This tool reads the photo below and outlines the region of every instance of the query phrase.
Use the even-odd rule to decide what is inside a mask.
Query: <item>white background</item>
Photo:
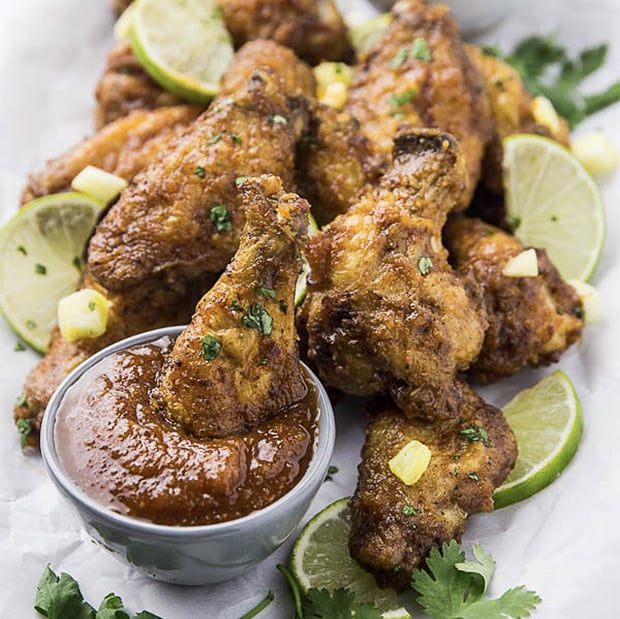
[[[490,595],[498,595],[509,587],[524,584],[538,592],[544,600],[534,616],[547,619],[620,616],[617,599],[620,571],[620,320],[620,276],[618,270],[618,236],[620,229],[620,171],[601,181],[608,210],[608,236],[606,248],[593,281],[600,290],[605,318],[601,324],[587,328],[583,343],[566,354],[559,366],[572,378],[582,401],[586,424],[582,444],[574,461],[556,483],[526,502],[488,514],[474,516],[463,543],[466,548],[478,541],[495,556],[498,566]],[[86,599],[96,605],[109,590],[118,593],[132,610],[148,609],[167,619],[182,619],[198,617],[237,618],[259,601],[271,587],[277,599],[262,616],[278,618],[290,617],[292,606],[275,563],[286,561],[290,543],[243,578],[213,587],[187,588],[164,585],[142,577],[124,567],[88,539],[59,500],[37,454],[22,453],[12,420],[12,406],[27,372],[38,361],[34,352],[14,352],[16,339],[4,322],[0,322],[0,617],[20,618],[37,617],[32,607],[37,582],[46,564],[71,574],[79,581]],[[14,211],[27,174],[92,131],[94,89],[112,42],[113,14],[105,0],[6,0],[0,3],[0,221],[5,221]],[[615,0],[514,1],[508,19],[481,38],[506,48],[529,33],[551,34],[574,51],[606,41],[611,45],[607,66],[585,84],[592,89],[620,79],[620,4]],[[358,402],[338,404],[338,440],[333,462],[339,469],[333,482],[325,483],[307,517],[333,500],[352,493],[365,420]],[[533,384],[552,369],[525,373],[484,392],[489,399],[500,407],[522,387]],[[620,146],[620,104],[584,122],[575,134],[601,127],[618,150]]]

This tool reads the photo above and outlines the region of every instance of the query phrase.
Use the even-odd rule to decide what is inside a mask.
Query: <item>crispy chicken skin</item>
[[[161,274],[189,270],[218,273],[225,268],[237,248],[245,217],[236,181],[240,177],[270,173],[281,177],[285,188],[293,187],[294,147],[306,124],[305,100],[297,96],[287,96],[282,80],[272,72],[266,70],[253,73],[245,88],[233,95],[219,98],[175,141],[175,146],[137,176],[100,224],[90,242],[88,255],[89,267],[94,277],[109,290],[129,289]]]
[[[108,54],[106,67],[97,85],[95,93],[97,104],[95,115],[95,125],[99,128],[137,109],[154,109],[160,107],[174,106],[183,103],[181,99],[164,89],[152,79],[134,55],[128,42],[120,41]]]
[[[109,303],[108,322],[106,332],[98,338],[86,338],[73,342],[63,339],[58,328],[53,329],[49,351],[28,374],[22,390],[24,396],[14,408],[14,417],[16,421],[21,418],[30,420],[32,425],[27,441],[30,446],[38,446],[38,433],[45,408],[53,392],[67,375],[82,362],[103,348],[126,337],[158,327],[188,323],[197,301],[214,279],[210,274],[189,282],[160,280],[142,291],[142,296],[110,293],[95,282],[86,272],[80,287],[94,289],[106,296]]]
[[[326,225],[338,215],[345,212],[363,196],[376,183],[387,167],[386,157],[372,151],[369,140],[361,133],[358,122],[348,114],[312,100],[309,110],[309,124],[307,132],[299,142],[296,166],[299,191],[311,202],[313,214],[320,225]]]
[[[478,219],[456,216],[450,219],[444,230],[444,238],[456,271],[464,276],[472,276],[479,284],[483,293],[483,300],[489,323],[480,355],[467,372],[476,382],[489,383],[513,374],[526,366],[538,367],[557,362],[565,349],[580,339],[583,326],[581,301],[572,286],[564,282],[544,250],[537,249],[539,272],[538,277],[506,277],[501,272],[506,263],[525,249],[517,238]]]
[[[299,323],[307,349],[307,355],[325,383],[350,394],[371,395],[388,391],[407,415],[431,418],[452,416],[458,413],[458,395],[453,379],[456,371],[466,369],[479,352],[483,340],[486,323],[475,287],[455,274],[447,262],[447,253],[441,244],[441,232],[447,213],[460,198],[466,182],[466,174],[458,145],[453,138],[436,129],[404,131],[396,137],[392,166],[373,191],[309,240],[306,251],[311,268],[307,296],[301,310]]]
[[[309,98],[314,96],[316,84],[313,71],[310,67],[296,56],[292,50],[272,41],[265,39],[257,39],[244,44],[235,54],[223,77],[220,89],[220,96],[226,96],[231,95],[244,87],[254,70],[266,68],[272,70],[284,81],[287,92],[291,94],[300,94]]]
[[[421,0],[400,0],[392,9],[393,19],[376,46],[365,55],[355,71],[346,108],[360,123],[362,130],[380,153],[389,154],[394,136],[402,123],[415,127],[437,127],[453,135],[461,145],[468,175],[468,186],[454,208],[463,209],[468,205],[481,173],[481,162],[486,147],[492,136],[491,108],[480,74],[465,52],[455,19],[444,5],[427,5]]]
[[[344,60],[352,58],[352,49],[348,39],[346,26],[332,0],[220,0],[219,4],[222,10],[225,23],[234,40],[235,47],[240,47],[246,42],[257,38],[270,39],[294,50],[298,56],[314,65],[323,60]]]
[[[481,75],[490,100],[493,119],[494,136],[488,147],[483,164],[483,181],[490,190],[498,194],[503,194],[501,165],[503,153],[501,141],[504,137],[521,133],[544,135],[552,138],[568,146],[569,141],[569,129],[565,120],[560,117],[558,129],[553,131],[548,127],[538,124],[533,115],[533,97],[527,92],[516,70],[501,59],[484,54],[477,46],[465,45],[467,54]]]
[[[409,420],[387,400],[374,404],[358,469],[358,484],[351,502],[352,524],[349,541],[350,554],[365,568],[372,572],[380,585],[404,589],[410,585],[412,569],[421,567],[430,549],[454,538],[459,539],[465,530],[469,514],[493,511],[493,491],[500,485],[514,465],[517,454],[517,446],[513,433],[498,409],[486,403],[466,384],[459,381],[456,386],[461,395],[458,419],[429,422]],[[411,440],[421,441],[432,451],[431,460],[427,469],[415,484],[407,486],[389,470],[388,463]]]
[[[295,194],[283,192],[281,180],[271,175],[245,181],[241,190],[247,217],[239,248],[225,272],[200,301],[191,322],[175,342],[158,384],[158,397],[168,418],[182,426],[186,432],[198,438],[221,437],[248,431],[279,410],[303,399],[307,391],[299,358],[294,315],[294,298],[301,257],[300,249],[306,234],[309,204]]]
[[[81,142],[59,157],[49,161],[42,170],[29,176],[27,185],[22,194],[22,204],[37,197],[69,190],[73,178],[86,166],[93,165],[131,181],[136,174],[144,168],[165,148],[172,138],[197,117],[200,110],[194,106],[180,105],[151,111],[139,110],[112,122]]]

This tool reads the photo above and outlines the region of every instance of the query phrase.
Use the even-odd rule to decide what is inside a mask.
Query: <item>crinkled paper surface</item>
[[[535,616],[542,619],[576,619],[618,616],[618,587],[620,571],[620,276],[619,266],[620,200],[620,170],[601,180],[608,212],[608,242],[593,281],[600,291],[605,321],[587,328],[583,343],[566,354],[559,365],[574,382],[584,408],[585,430],[581,447],[574,461],[553,485],[523,503],[488,514],[474,516],[463,542],[466,548],[479,541],[495,558],[498,565],[490,594],[496,596],[509,587],[525,584],[544,599]],[[292,604],[275,564],[286,561],[292,541],[245,576],[217,586],[186,588],[159,584],[124,567],[85,536],[46,476],[39,455],[21,452],[11,417],[12,406],[28,370],[38,361],[34,352],[14,352],[16,338],[3,321],[0,325],[0,617],[21,618],[38,616],[32,608],[37,581],[48,563],[57,571],[67,571],[79,581],[86,599],[96,605],[110,590],[118,593],[132,611],[146,608],[167,619],[188,619],[196,617],[238,618],[272,589],[276,595],[275,601],[262,616],[278,619],[291,616]],[[0,3],[0,221],[5,221],[15,210],[26,175],[91,132],[94,106],[93,91],[112,43],[113,14],[106,0],[6,0]],[[528,33],[551,34],[574,51],[602,42],[610,42],[608,64],[585,84],[593,89],[620,79],[620,4],[615,0],[527,0],[513,3],[507,20],[481,36],[483,42],[500,44],[505,50]],[[337,403],[338,437],[333,463],[339,470],[332,481],[324,484],[306,517],[334,500],[353,492],[365,420],[359,402],[347,400]],[[620,150],[620,104],[582,123],[575,135],[602,128],[616,148]],[[554,368],[526,372],[483,393],[499,407],[521,388],[531,385]]]

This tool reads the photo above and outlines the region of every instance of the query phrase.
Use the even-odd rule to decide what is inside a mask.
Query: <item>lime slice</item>
[[[134,53],[146,70],[162,87],[183,98],[200,103],[208,102],[218,93],[220,80],[233,55],[233,47],[231,37],[226,29],[216,0],[136,0],[130,16],[129,36]]]
[[[520,392],[503,409],[504,414],[516,437],[519,451],[515,467],[504,482],[495,492],[494,499],[495,508],[507,506],[531,496],[554,481],[570,462],[578,449],[583,429],[583,418],[579,399],[569,378],[562,371],[558,370],[533,387]]]
[[[295,295],[295,307],[300,306],[306,297],[307,287],[307,276],[310,270],[310,266],[306,258],[302,257],[302,269],[296,284]],[[308,218],[309,218],[308,227],[308,237],[313,235],[319,230],[318,225],[313,215],[309,213]]]
[[[55,322],[57,304],[60,299],[76,289],[80,278],[81,260],[86,243],[104,206],[101,202],[78,193],[70,192],[41,197],[30,202],[19,210],[0,230],[0,310],[11,327],[25,342],[40,352],[46,352],[52,327]]]
[[[304,593],[311,588],[333,590],[345,587],[353,592],[357,603],[371,602],[375,604],[382,612],[383,618],[400,619],[407,619],[412,616],[401,606],[396,591],[390,588],[379,588],[371,574],[360,567],[350,556],[348,546],[350,523],[349,498],[343,498],[333,503],[314,516],[304,527],[294,545],[291,558],[291,570]]]
[[[503,165],[507,215],[515,230],[515,234],[525,245],[544,248],[564,279],[588,280],[596,268],[605,241],[605,211],[602,197],[599,187],[577,158],[567,149],[551,139],[539,136],[522,134],[503,139],[504,154]]]

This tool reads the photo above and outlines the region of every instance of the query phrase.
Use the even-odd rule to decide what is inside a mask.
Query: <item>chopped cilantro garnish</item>
[[[247,327],[258,331],[263,335],[270,335],[273,327],[273,319],[266,309],[265,309],[259,304],[252,304],[241,320],[242,324]]]
[[[412,515],[416,515],[418,514],[418,510],[414,507],[410,505],[404,505],[402,509],[402,513],[407,516]]]
[[[281,124],[285,125],[288,124],[288,119],[285,117],[281,115],[277,114],[270,114],[269,117],[269,121],[272,123],[277,124]]]
[[[409,51],[408,47],[401,47],[395,55],[390,61],[389,66],[393,68],[399,68],[406,61],[408,57]]]
[[[413,42],[411,46],[411,55],[415,58],[427,62],[431,62],[432,57],[428,43],[426,38],[422,37],[416,37]]]
[[[23,418],[19,418],[16,422],[16,426],[18,431],[20,435],[20,445],[23,450],[26,445],[28,436],[29,436],[32,430],[32,420]]]
[[[201,338],[201,353],[204,359],[208,361],[214,360],[219,354],[221,350],[222,346],[221,342],[212,335],[207,334]]]
[[[235,182],[236,187],[240,187],[245,181],[246,180],[250,178],[255,178],[252,176],[238,176],[240,177],[236,177]]]
[[[275,289],[261,287],[257,287],[256,289],[255,287],[255,294],[258,296],[262,296],[266,298],[276,299],[276,293]]]
[[[217,134],[206,143],[209,145],[213,145],[220,141],[222,137],[222,133],[219,133]]]
[[[72,261],[73,267],[74,265],[76,269],[81,270],[82,268],[82,260],[79,256],[75,256]]]
[[[27,251],[23,245],[19,245],[17,248],[17,251],[23,255],[27,255]]]
[[[26,327],[30,330],[35,329],[37,325],[36,326],[36,322],[32,320],[28,320],[26,323]]]
[[[471,480],[476,481],[480,481],[481,479],[480,475],[478,473],[474,472],[470,473],[469,472],[468,476]]]
[[[333,481],[333,477],[339,470],[337,466],[333,465],[329,465],[327,473],[324,481]]]
[[[422,276],[427,276],[431,271],[433,266],[431,258],[427,256],[424,256],[419,259],[418,264],[418,269]]]
[[[18,340],[15,344],[14,349],[15,352],[21,352],[26,350],[26,348],[22,342]]]
[[[227,231],[232,230],[232,225],[229,216],[228,210],[224,204],[217,204],[210,209],[210,213],[209,217],[210,221],[214,224],[218,232]]]
[[[35,273],[42,275],[46,275],[47,274],[47,270],[46,266],[36,262],[35,267]]]
[[[203,179],[205,178],[206,174],[205,168],[202,166],[197,166],[194,171],[194,174],[200,178]]]
[[[242,140],[239,135],[233,132],[233,133],[230,134],[231,139],[237,144],[242,144]]]
[[[466,440],[470,442],[480,442],[490,444],[488,445],[493,446],[493,441],[489,439],[488,433],[484,428],[480,427],[475,424],[471,424],[468,428],[460,431],[459,434]]]

